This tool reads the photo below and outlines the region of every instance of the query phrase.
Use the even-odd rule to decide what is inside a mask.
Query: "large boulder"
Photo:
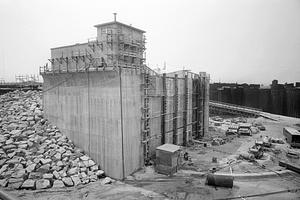
[[[66,177],[62,178],[62,180],[65,185],[65,186],[69,187],[74,185],[74,184],[71,178],[69,177]]]
[[[45,189],[51,187],[50,181],[46,179],[39,179],[41,180],[37,180],[36,183],[36,189]]]
[[[25,181],[24,182],[21,187],[21,188],[26,189],[35,189],[35,180],[29,179],[28,179]]]
[[[62,188],[66,186],[64,184],[63,181],[59,180],[55,180],[53,183],[53,188]]]

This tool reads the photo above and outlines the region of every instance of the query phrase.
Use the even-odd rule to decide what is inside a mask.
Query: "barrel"
[[[227,187],[232,188],[233,186],[233,178],[234,180],[233,176],[229,175],[216,174],[210,173],[207,175],[207,179],[206,181],[208,185],[224,187]]]

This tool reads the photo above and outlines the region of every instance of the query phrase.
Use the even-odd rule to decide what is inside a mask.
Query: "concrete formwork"
[[[149,145],[150,155],[155,154],[155,148],[164,143],[185,144],[188,133],[201,131],[192,129],[194,123],[202,123],[203,133],[208,130],[208,91],[209,79],[207,75],[201,75],[185,72],[180,72],[163,76],[152,73],[150,77],[149,100],[149,114],[150,122],[149,126],[150,134],[147,138],[148,143],[143,142],[143,113],[144,89],[143,80],[145,69],[119,68],[117,70],[101,71],[91,71],[71,73],[43,73],[44,83],[44,115],[75,143],[89,154],[110,177],[122,179],[143,166],[145,158],[144,149],[145,144]],[[198,108],[193,108],[193,97],[195,93],[203,95],[203,101]],[[197,78],[203,87],[193,91],[193,82]],[[203,117],[194,121],[192,112],[199,112],[200,109]]]

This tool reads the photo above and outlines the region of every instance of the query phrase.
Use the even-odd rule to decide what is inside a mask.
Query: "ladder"
[[[142,85],[143,91],[142,118],[143,123],[142,126],[142,141],[143,145],[144,161],[145,165],[148,165],[150,160],[150,116],[149,112],[150,108],[149,104],[150,99],[149,95],[150,79],[150,75],[148,71],[149,70],[144,70],[143,75],[143,81]]]

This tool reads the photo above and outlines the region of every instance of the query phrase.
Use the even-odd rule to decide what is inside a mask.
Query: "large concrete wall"
[[[135,69],[120,68],[120,70],[102,71],[89,71],[77,73],[55,73],[43,74],[44,82],[44,105],[45,117],[54,124],[77,145],[86,151],[100,166],[108,175],[114,178],[121,179],[132,173],[143,166],[144,158],[142,139],[142,108],[144,97],[142,91],[144,91],[142,82],[144,74],[143,70]],[[178,76],[177,83],[178,93],[175,97],[175,80],[173,75],[166,78],[166,117],[164,122],[165,138],[165,143],[173,143],[174,134],[176,134],[176,144],[183,145],[184,128],[187,133],[192,133],[193,119],[193,76],[189,72],[186,80],[183,76]],[[162,118],[163,80],[162,76],[156,75],[151,75],[149,93],[150,101],[149,105],[150,129],[150,155],[154,155],[156,147],[162,144]],[[207,120],[201,119],[203,125],[208,127],[208,106],[206,97],[206,103],[202,104],[207,107],[202,109]],[[178,104],[178,113],[174,121],[174,98],[177,98]],[[187,112],[186,119],[187,126],[184,127],[184,115],[185,111]],[[209,79],[201,80],[204,84],[208,85]],[[206,86],[206,92],[201,95],[207,95],[208,87]],[[185,109],[185,103],[187,103],[187,108]]]
[[[52,123],[57,125],[63,133],[67,135],[77,145],[82,148],[105,170],[106,174],[115,178],[121,179],[140,167],[139,153],[140,149],[140,115],[139,111],[140,107],[140,99],[138,79],[139,75],[129,75],[125,71],[122,80],[117,72],[113,71],[107,71],[105,72],[75,73],[48,75],[44,75],[44,101],[45,115]],[[122,82],[122,99],[120,95],[120,79]],[[121,117],[121,102],[122,106],[123,117]],[[126,162],[124,166],[123,162]]]

